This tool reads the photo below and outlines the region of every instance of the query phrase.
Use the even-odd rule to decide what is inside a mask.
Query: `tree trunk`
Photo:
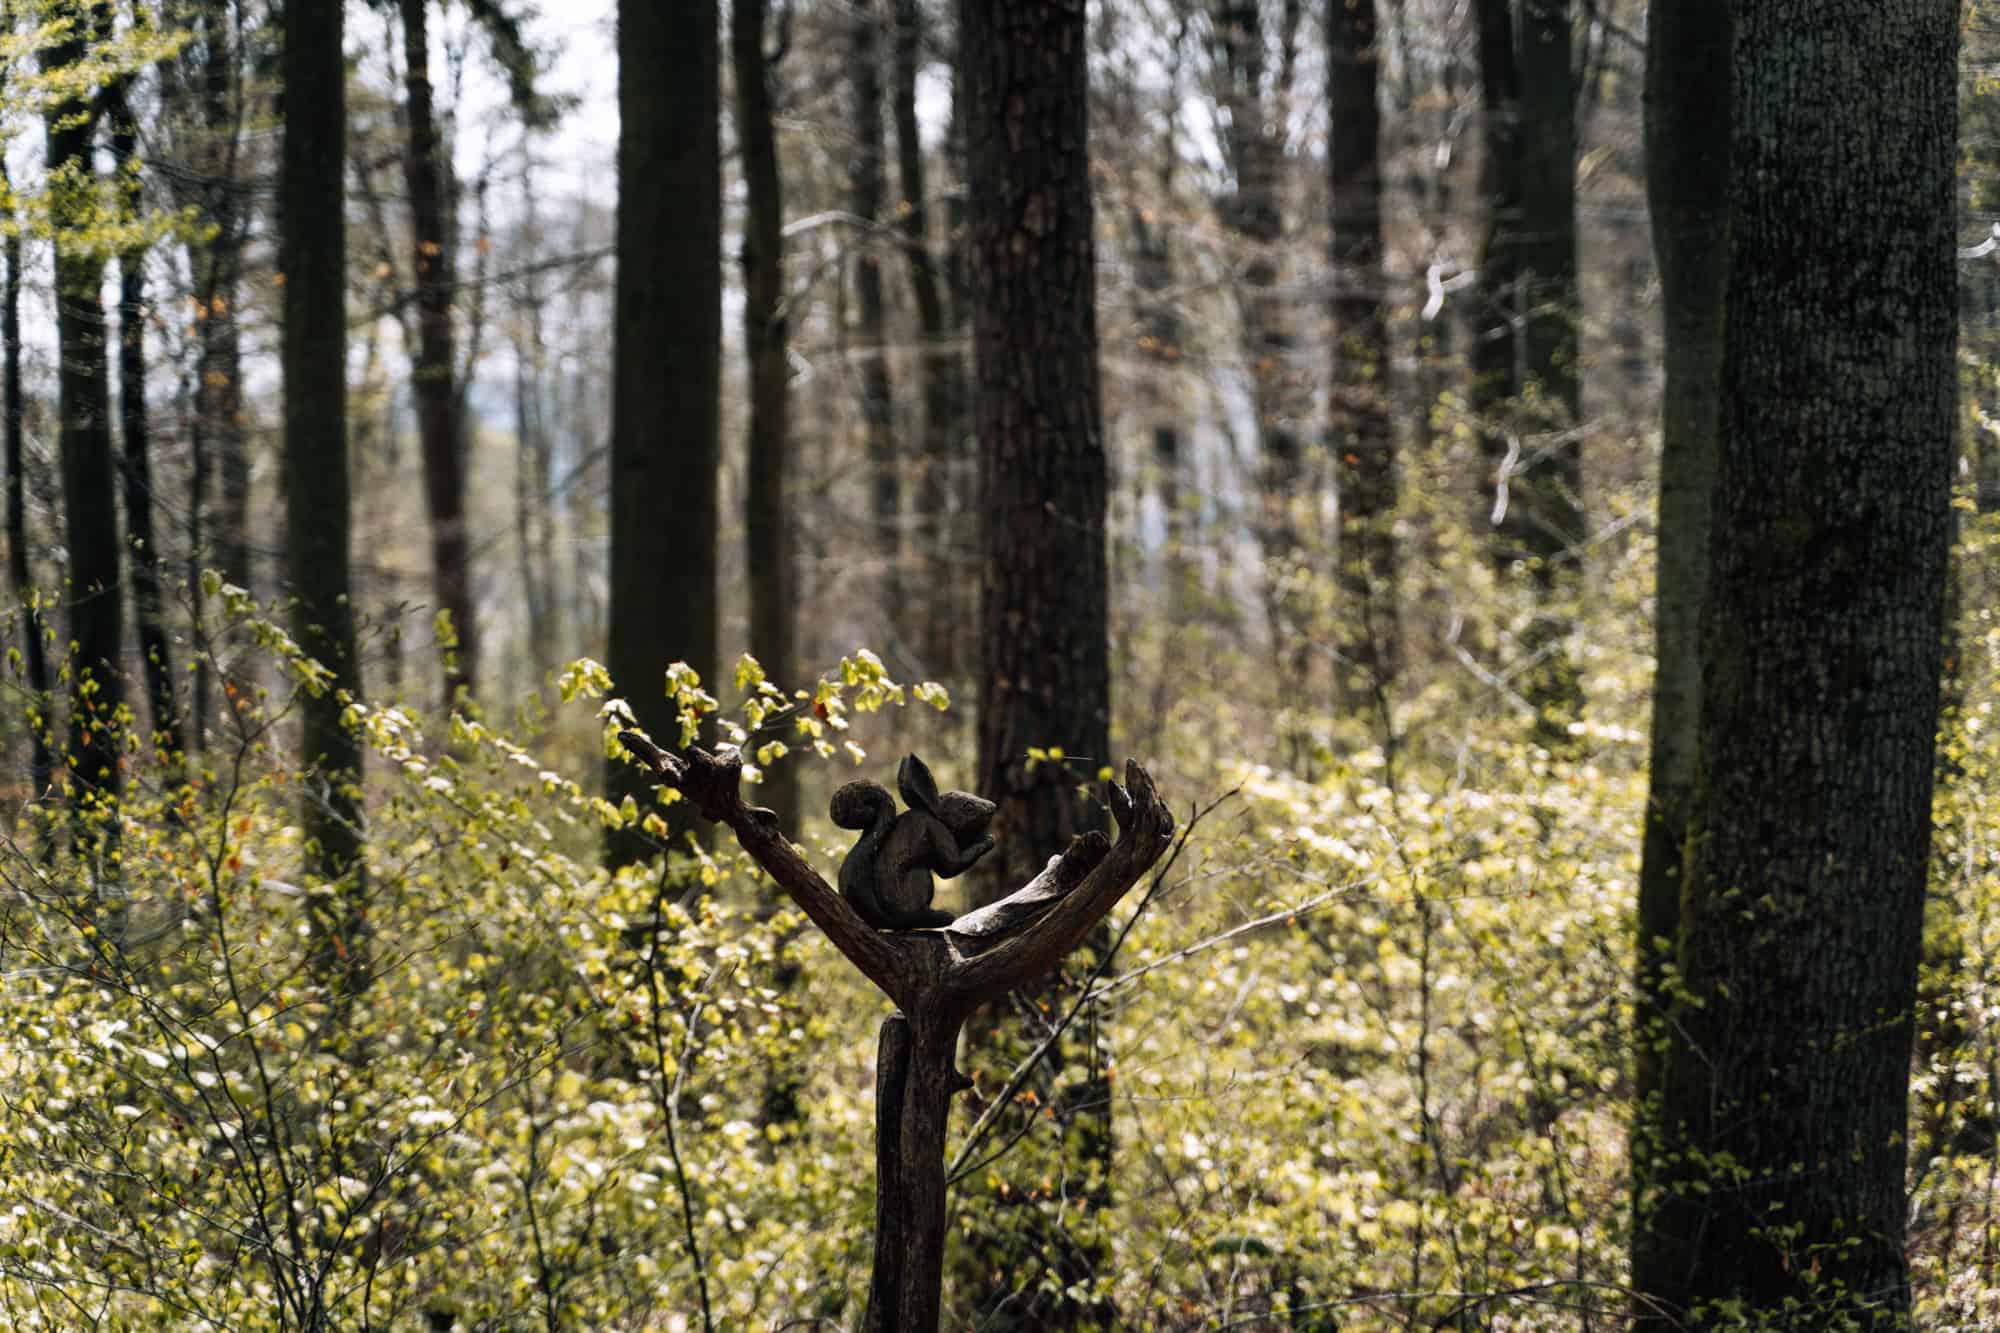
[[[1295,340],[1284,297],[1278,290],[1285,227],[1283,213],[1284,133],[1292,75],[1299,0],[1282,0],[1280,11],[1280,71],[1267,78],[1263,0],[1214,0],[1209,19],[1215,47],[1216,102],[1227,125],[1222,144],[1235,181],[1220,205],[1221,220],[1240,240],[1243,259],[1235,283],[1260,471],[1258,535],[1266,567],[1265,594],[1276,669],[1284,693],[1297,697],[1310,670],[1309,640],[1314,632],[1312,598],[1301,588],[1298,565],[1305,536],[1305,459],[1298,426],[1306,411],[1292,362]],[[1303,774],[1311,767],[1310,738],[1296,709],[1284,708],[1279,722],[1284,764]]]
[[[916,87],[923,20],[918,0],[895,0],[893,105],[901,205],[898,210],[922,344],[924,437],[918,465],[912,532],[926,594],[922,625],[911,627],[921,645],[923,672],[936,678],[957,679],[962,673],[969,599],[958,595],[960,570],[953,557],[959,538],[952,517],[964,508],[960,485],[965,477],[965,383],[963,355],[947,322],[947,310],[929,234],[925,167],[916,109]]]
[[[206,141],[201,160],[207,179],[200,207],[214,234],[187,246],[189,272],[195,276],[196,370],[195,409],[190,441],[189,584],[199,606],[203,568],[214,567],[227,583],[255,591],[251,554],[251,461],[243,411],[237,295],[246,212],[236,199],[238,156],[241,140],[240,49],[231,32],[232,0],[204,0],[197,15],[202,45],[201,106]],[[188,741],[198,748],[207,732],[213,695],[209,654],[197,653]],[[212,481],[219,474],[220,501],[211,540],[207,509]]]
[[[160,558],[153,532],[150,432],[146,391],[145,321],[148,314],[144,246],[120,252],[119,371],[124,500],[129,543],[135,620],[156,745],[177,758],[183,751],[182,729],[169,641],[164,620]],[[129,101],[129,82],[121,80],[111,92],[112,150],[122,189],[130,191],[125,210],[127,223],[137,223],[137,177],[139,136]]]
[[[905,655],[905,621],[901,582],[902,566],[901,475],[894,429],[894,410],[882,276],[873,233],[864,233],[857,239],[855,268],[861,416],[868,469],[872,529],[868,538],[882,570],[877,595],[887,645],[900,656]],[[856,0],[850,20],[849,74],[855,142],[849,181],[850,212],[870,228],[881,219],[885,182],[879,42],[881,24],[874,0]]]
[[[1782,1328],[1908,1327],[1905,1184],[1908,1080],[1929,845],[1953,463],[1956,327],[1953,206],[1957,5],[1950,0],[1885,0],[1834,8],[1804,0],[1747,0],[1734,6],[1729,259],[1711,562],[1702,626],[1705,657],[1678,965],[1692,999],[1676,1007],[1658,1122],[1653,1194],[1641,1201],[1634,1251],[1634,1286],[1697,1326],[1713,1326],[1723,1302],[1741,1302],[1730,1323],[1762,1316]]]
[[[1382,209],[1376,0],[1329,0],[1327,19],[1331,126],[1329,140],[1334,290],[1332,304],[1331,444],[1339,497],[1340,685],[1345,706],[1377,720],[1388,738],[1387,692],[1400,656],[1400,621],[1396,589],[1397,553],[1393,528],[1398,492],[1397,463],[1388,394],[1390,361]]]
[[[437,134],[428,66],[427,0],[400,0],[406,64],[406,117],[408,140],[403,166],[410,199],[418,339],[411,360],[431,540],[434,590],[439,608],[449,614],[457,640],[456,650],[445,650],[445,700],[447,708],[457,705],[462,691],[475,703],[480,639],[471,595],[469,544],[465,513],[465,430],[455,371],[452,320],[455,255],[446,220],[446,190],[451,166]]]
[[[1075,835],[1101,825],[1101,814],[1077,794],[1077,780],[1107,763],[1110,680],[1107,637],[1106,458],[1101,428],[1089,153],[1084,3],[1080,0],[962,0],[960,58],[968,140],[975,377],[974,424],[979,443],[984,544],[977,789],[1000,805],[993,830],[999,845],[981,889],[1026,882]],[[1041,1273],[987,1256],[974,1262],[981,1286],[976,1308],[1025,1327],[1062,1327],[1104,1323],[1111,1314],[1091,1303],[1033,1294]],[[1083,1085],[1066,1111],[1069,1178],[1097,1181],[1078,1203],[1086,1222],[1108,1202],[1111,1136],[1108,1085],[1100,1077]],[[1106,1257],[1079,1235],[1028,1237],[1061,1288],[1090,1278]],[[1063,760],[1036,762],[1028,751],[1060,747]],[[1088,1054],[1073,1041],[1064,1058],[1081,1064]]]
[[[25,498],[25,412],[21,357],[20,301],[23,254],[19,231],[9,224],[0,243],[6,266],[4,288],[0,288],[0,413],[4,413],[4,433],[9,586],[22,614],[22,647],[32,707],[30,776],[32,793],[37,799],[49,790],[55,771],[51,740],[51,684],[46,652],[46,624],[30,570]],[[5,222],[13,223],[12,184],[0,161],[0,193]]]
[[[1646,1191],[1650,1145],[1646,1110],[1661,1093],[1668,999],[1662,989],[1678,931],[1683,867],[1698,740],[1701,659],[1699,625],[1708,572],[1709,516],[1719,422],[1729,198],[1715,183],[1728,180],[1729,99],[1716,82],[1730,62],[1730,0],[1685,0],[1649,8],[1646,86],[1646,150],[1648,201],[1662,288],[1665,364],[1657,530],[1656,649],[1647,804],[1637,916],[1635,1010],[1636,1112],[1632,1149],[1635,1200]]]
[[[365,985],[365,888],[360,860],[360,745],[343,723],[340,691],[362,694],[352,607],[348,449],[346,433],[346,271],[344,213],[345,126],[343,4],[292,4],[285,12],[281,74],[284,122],[278,197],[283,306],[284,481],[287,515],[286,558],[294,603],[293,634],[302,647],[332,671],[331,685],[300,700],[302,757],[314,775],[301,815],[316,874],[343,882],[334,893],[311,897],[313,940],[309,961],[318,980],[343,994]]]
[[[1485,137],[1482,181],[1488,221],[1479,274],[1472,398],[1493,472],[1492,557],[1503,574],[1518,563],[1527,566],[1537,604],[1536,617],[1517,647],[1526,664],[1520,688],[1537,712],[1536,737],[1551,747],[1562,745],[1581,702],[1580,682],[1565,645],[1570,626],[1562,606],[1577,586],[1567,575],[1584,534],[1580,504],[1579,387],[1574,323],[1577,305],[1574,204],[1575,129],[1568,0],[1511,0],[1477,0]]]
[[[735,0],[731,15],[738,132],[747,197],[742,263],[745,289],[744,332],[750,379],[746,513],[750,593],[751,649],[769,676],[788,689],[797,688],[794,643],[795,600],[787,493],[790,447],[782,192],[769,63],[765,50],[765,0]],[[797,759],[788,759],[767,770],[759,798],[788,827],[798,826]],[[767,740],[794,736],[789,711],[771,727]]]
[[[538,682],[555,663],[560,650],[557,630],[551,498],[550,494],[552,454],[544,412],[543,301],[537,280],[531,275],[525,279],[522,307],[514,338],[516,446],[515,500],[517,552],[526,626],[526,654],[531,681]],[[532,186],[528,192],[529,228],[533,232]]]
[[[678,740],[677,716],[663,695],[663,672],[678,659],[712,682],[717,668],[716,544],[722,320],[718,14],[714,0],[692,0],[663,6],[643,0],[619,0],[618,266],[614,297],[614,388],[610,474],[611,554],[608,667],[641,727],[664,740]],[[647,808],[653,795],[628,764],[609,763],[607,785],[613,802],[630,793]],[[615,866],[646,855],[648,842],[629,829],[609,839],[606,859]],[[664,812],[676,837],[692,828],[692,814],[680,802]]]
[[[53,191],[50,203],[55,242],[60,460],[70,581],[71,637],[74,643],[69,753],[73,807],[80,812],[116,798],[121,787],[115,717],[123,699],[123,620],[115,461],[112,443],[106,327],[101,295],[105,263],[78,235],[96,222],[96,174],[92,159],[99,109],[94,100],[80,107],[73,95],[50,106],[47,121],[47,162],[76,174]],[[44,71],[54,75],[82,61],[92,33],[109,20],[109,9],[100,2],[91,4],[66,39],[43,50]]]
[[[954,1014],[919,1014],[916,1024],[899,1011],[883,1021],[878,1041],[876,1145],[877,1181],[876,1231],[869,1303],[862,1327],[869,1333],[918,1333],[939,1328],[946,1215],[945,1151],[961,1018]]]

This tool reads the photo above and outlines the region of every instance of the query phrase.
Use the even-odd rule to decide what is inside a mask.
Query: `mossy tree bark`
[[[1646,156],[1649,211],[1662,288],[1665,359],[1657,530],[1656,645],[1647,805],[1637,915],[1635,1011],[1635,1126],[1632,1147],[1635,1200],[1645,1192],[1650,1149],[1645,1110],[1661,1092],[1668,998],[1662,992],[1678,931],[1684,858],[1698,737],[1701,662],[1699,626],[1708,570],[1709,515],[1719,418],[1728,232],[1728,194],[1716,185],[1728,179],[1729,98],[1716,81],[1726,79],[1730,58],[1730,0],[1684,0],[1649,7],[1646,85]]]
[[[685,661],[711,683],[717,671],[716,545],[722,321],[718,10],[714,0],[685,0],[665,6],[646,0],[621,0],[618,17],[620,134],[616,234],[620,258],[614,290],[614,379],[610,479],[611,531],[608,668],[642,729],[663,739],[679,735],[676,716],[664,693],[664,672],[673,661]],[[626,764],[606,767],[610,800],[631,794],[645,807],[652,790]],[[641,859],[651,846],[635,829],[610,837],[606,857],[613,866]],[[664,812],[676,839],[693,828],[692,815],[682,806]]]
[[[1737,1301],[1744,1317],[1784,1328],[1908,1327],[1910,1293],[1905,1247],[1908,1084],[1931,822],[1953,467],[1956,328],[1953,187],[1957,5],[1951,0],[1745,0],[1733,9],[1727,304],[1697,760],[1678,960],[1690,999],[1675,1006],[1657,1125],[1658,1154],[1634,1245],[1634,1284],[1666,1311],[1650,1327],[1704,1326]]]
[[[350,489],[346,420],[345,96],[344,5],[336,3],[288,5],[284,13],[282,75],[284,127],[279,176],[279,258],[282,286],[283,480],[286,499],[286,553],[296,641],[333,673],[330,687],[301,701],[301,750],[313,774],[301,817],[318,876],[340,883],[332,894],[314,895],[312,966],[318,979],[341,992],[366,983],[365,884],[361,866],[360,745],[342,720],[341,692],[362,693],[351,596]]]
[[[1102,811],[1077,794],[1077,780],[1106,763],[1109,746],[1107,464],[1100,422],[1084,0],[962,0],[959,58],[967,133],[975,379],[974,428],[979,442],[983,549],[977,789],[999,804],[993,830],[998,846],[980,890],[1025,882],[1077,835],[1102,825]],[[1098,1323],[1109,1315],[1089,1303],[1035,1293],[1045,1264],[1058,1290],[1089,1279],[1104,1257],[1079,1238],[1038,1226],[1021,1230],[1028,1253],[987,1250],[971,1258],[977,1308],[991,1318],[1044,1328]],[[1109,1084],[1100,1074],[1074,1083],[1062,1111],[1069,1178],[1090,1181],[1074,1204],[1087,1221],[1107,1203],[1111,1146]],[[1059,1061],[1082,1066],[1092,1055],[1073,1041]],[[1070,762],[1035,762],[1029,749],[1060,750]]]

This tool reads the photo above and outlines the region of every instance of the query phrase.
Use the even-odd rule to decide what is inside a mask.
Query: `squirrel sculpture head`
[[[995,803],[965,791],[940,792],[927,766],[916,755],[905,755],[898,768],[898,788],[908,809],[925,811],[942,822],[962,846],[969,846],[985,835],[997,809]]]

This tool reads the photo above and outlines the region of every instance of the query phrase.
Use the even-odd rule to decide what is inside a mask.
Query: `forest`
[[[1975,1330],[2000,1328],[2000,101],[2000,12],[1977,0],[0,0],[0,644],[0,1326],[10,1330],[404,1331],[795,1330]]]

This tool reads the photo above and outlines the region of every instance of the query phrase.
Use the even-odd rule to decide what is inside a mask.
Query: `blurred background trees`
[[[114,1269],[95,1320],[236,1320],[270,1286],[274,1326],[619,1327],[698,1317],[697,1272],[725,1323],[855,1317],[871,1023],[749,874],[622,760],[589,698],[654,734],[742,743],[785,825],[827,865],[841,850],[818,813],[847,770],[921,747],[944,783],[995,797],[1006,833],[976,896],[1011,888],[1102,813],[1089,784],[1134,752],[1183,798],[1231,794],[1158,886],[1057,988],[989,1016],[970,1101],[995,1127],[959,1165],[949,1323],[1000,1326],[1586,1327],[1629,1308],[1631,1122],[1662,1104],[1688,844],[1738,800],[1699,778],[1703,747],[1754,738],[1747,721],[1701,722],[1709,534],[1724,369],[1732,46],[1726,6],[1604,0],[740,0],[549,5],[507,0],[11,0],[0,57],[6,538],[5,811],[14,839],[0,924],[17,1146],[73,1123],[101,1165],[12,1187],[37,1217],[84,1206],[105,1236],[164,1207],[197,1279],[54,1225],[0,1234],[0,1299],[20,1326],[75,1327],[48,1292]],[[1911,1129],[1908,1257],[1920,1315],[1971,1319],[1993,1299],[1986,1254],[2000,920],[1990,780],[1996,460],[1995,31],[1984,0],[1960,14],[1957,102],[1957,519]],[[113,1021],[160,1028],[131,1054],[80,1083],[27,1050],[83,1051]],[[176,1054],[231,985],[236,1044],[209,1064]],[[245,1196],[197,1192],[246,1141]],[[171,1168],[189,1193],[148,1201],[120,1181]],[[1003,1110],[990,1100],[1034,1051],[1053,1053]],[[1781,780],[1738,756],[1744,801]],[[270,1240],[303,1199],[319,1226]]]

